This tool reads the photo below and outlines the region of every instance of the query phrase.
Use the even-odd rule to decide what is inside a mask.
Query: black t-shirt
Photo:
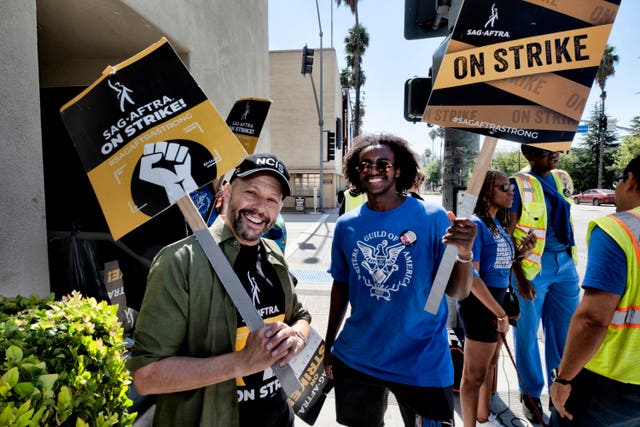
[[[237,385],[241,427],[266,426],[291,426],[293,422],[293,414],[289,406],[287,397],[272,370],[270,368],[262,372],[236,379]],[[261,244],[254,246],[242,246],[233,268],[251,299],[255,307],[260,313],[265,322],[284,321],[285,313],[285,303],[284,292],[273,267],[266,259],[266,253]],[[244,348],[249,331],[243,319],[238,312],[237,350]]]

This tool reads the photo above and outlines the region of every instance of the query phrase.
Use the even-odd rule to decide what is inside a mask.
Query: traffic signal
[[[301,73],[304,75],[312,73],[313,65],[313,61],[314,49],[309,48],[305,45],[302,50],[302,60]]]
[[[429,77],[415,77],[405,81],[404,106],[404,119],[411,122],[416,122],[421,121],[432,89],[432,79]]]
[[[607,122],[607,117],[603,112],[599,117],[599,131],[603,133],[608,131],[607,127],[608,123]]]
[[[336,117],[336,136],[335,145],[336,149],[340,150],[342,146],[343,129],[342,128],[342,120],[340,117]]]
[[[328,131],[327,134],[327,161],[330,161],[335,159],[335,147],[336,139],[335,132]]]

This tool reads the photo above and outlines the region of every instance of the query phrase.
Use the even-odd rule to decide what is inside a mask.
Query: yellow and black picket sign
[[[62,117],[93,187],[114,239],[118,239],[164,210],[181,197],[202,186],[239,164],[246,155],[243,147],[193,78],[167,40],[163,39],[116,66],[109,66],[92,85],[61,108]]]
[[[521,143],[561,143],[571,141],[586,105],[591,87],[621,0],[479,0],[464,2],[435,79],[422,121]]]
[[[486,135],[458,214],[465,217],[472,214],[498,139],[502,139],[544,147],[556,151],[568,151],[587,102],[588,96],[621,0],[472,0],[463,3],[441,63],[435,72],[433,86],[422,120],[428,123]],[[426,312],[435,313],[439,310],[446,285],[456,259],[457,249],[449,244],[446,249],[425,306]]]
[[[243,98],[235,103],[228,116],[226,122],[231,130],[238,139],[248,154],[252,154],[255,150],[264,122],[264,120],[255,120],[256,117],[262,117],[266,118],[271,104],[270,100],[262,98]]]

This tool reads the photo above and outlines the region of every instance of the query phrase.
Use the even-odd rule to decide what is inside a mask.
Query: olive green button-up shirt
[[[127,367],[132,371],[161,359],[173,356],[206,357],[233,352],[236,340],[237,316],[235,307],[194,236],[190,236],[163,248],[155,257],[149,273],[144,299],[136,323],[134,336],[135,342]],[[235,379],[195,390],[157,395],[154,426],[209,426],[232,427],[238,425],[239,419]],[[304,309],[296,294],[282,253],[274,242],[262,238],[261,244],[265,247],[268,261],[273,265],[285,294],[285,322],[290,325],[301,319],[311,322],[311,315]],[[212,234],[229,262],[233,266],[241,246],[219,217],[211,227]]]

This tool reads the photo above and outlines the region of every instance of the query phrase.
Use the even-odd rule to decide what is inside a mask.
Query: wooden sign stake
[[[473,213],[475,206],[487,172],[489,168],[497,143],[497,138],[485,136],[466,191],[463,196],[462,203],[457,213],[457,217],[469,218]],[[437,313],[454,265],[456,261],[458,251],[456,246],[452,245],[447,245],[429,294],[424,309],[428,312],[435,315]]]

